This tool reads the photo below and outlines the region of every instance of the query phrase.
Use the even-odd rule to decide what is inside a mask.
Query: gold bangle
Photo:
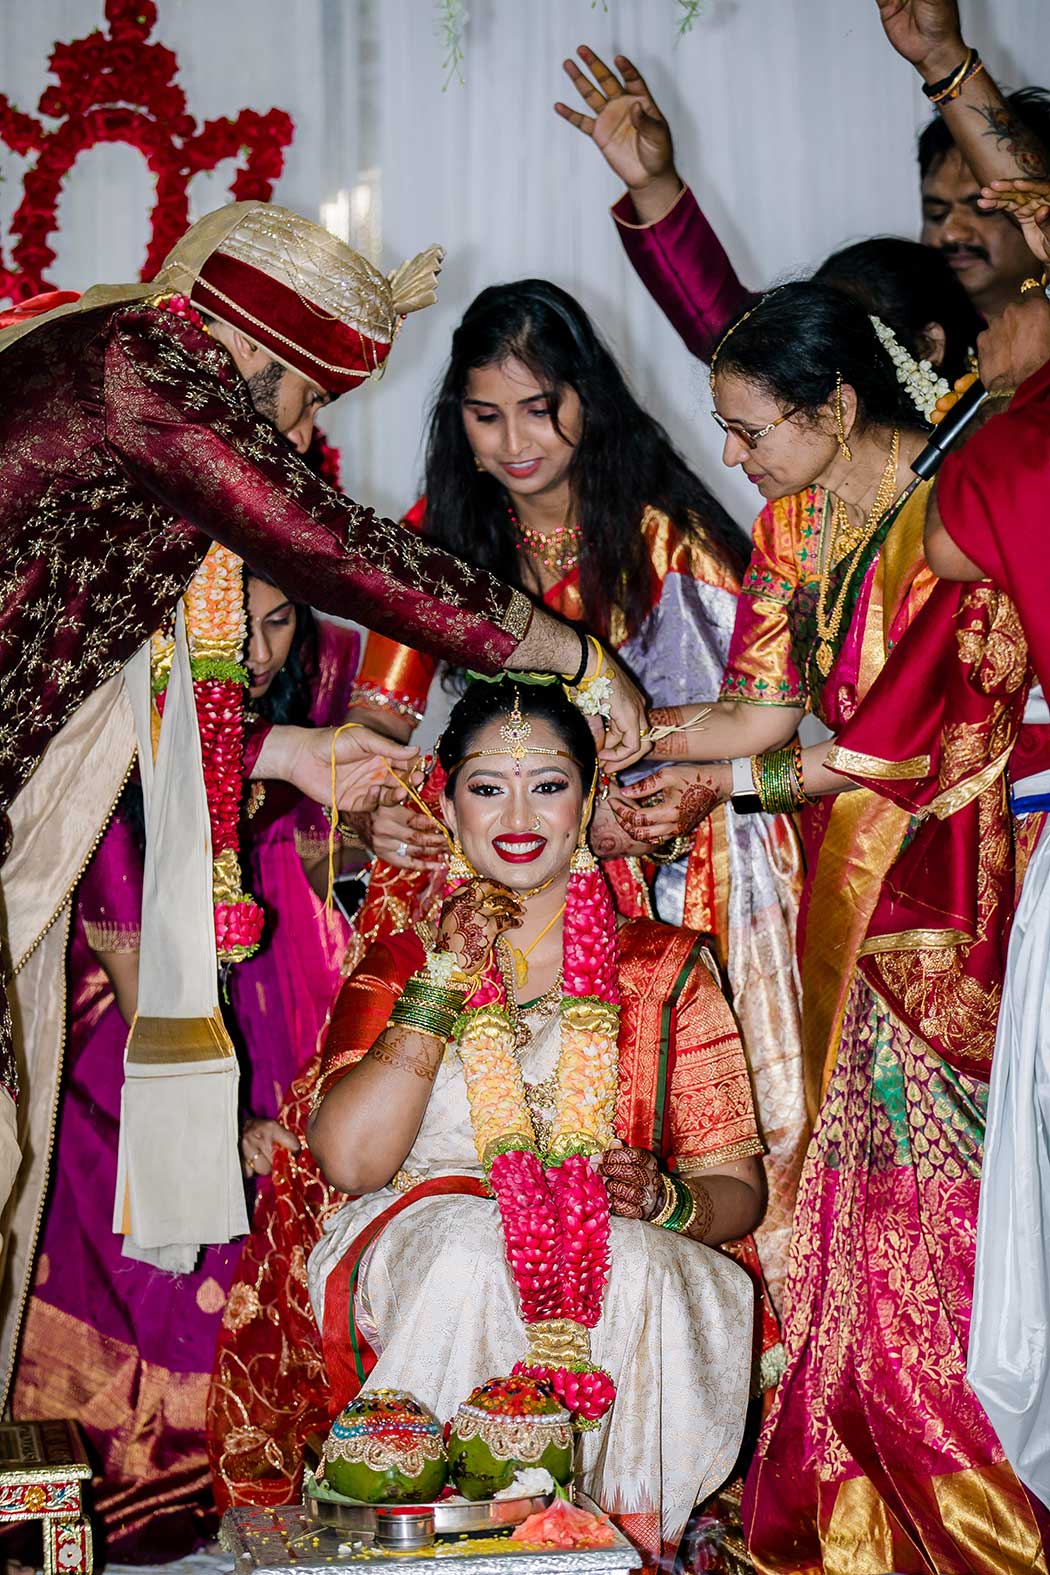
[[[663,1227],[673,1214],[678,1206],[679,1201],[677,1192],[670,1177],[665,1173],[661,1172],[660,1180],[663,1192],[663,1202],[659,1210],[648,1222],[655,1226]]]

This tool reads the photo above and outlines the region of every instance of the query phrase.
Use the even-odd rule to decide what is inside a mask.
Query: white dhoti
[[[991,1076],[979,1215],[974,1298],[967,1374],[1019,1479],[1050,1506],[1050,821],[1029,861],[1011,935]]]

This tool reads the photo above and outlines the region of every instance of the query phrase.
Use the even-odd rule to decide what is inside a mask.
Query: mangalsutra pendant
[[[817,665],[823,677],[827,678],[833,664],[833,651],[828,641],[822,641],[817,648],[815,657]]]
[[[527,958],[523,952],[508,942],[507,947],[511,958],[515,985],[518,990],[523,989],[527,984],[529,968]]]

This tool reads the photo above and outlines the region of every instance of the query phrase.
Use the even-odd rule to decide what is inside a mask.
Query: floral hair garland
[[[249,677],[242,659],[246,630],[243,563],[231,550],[214,543],[191,581],[183,600],[212,841],[214,909],[217,957],[220,964],[244,961],[257,950],[264,926],[264,911],[252,897],[243,892],[239,856],[239,823],[243,791],[244,693]],[[162,715],[174,648],[173,636],[166,630],[153,635],[151,643],[151,682],[158,709]],[[203,328],[203,320],[184,297],[174,295],[152,303]]]
[[[893,331],[877,316],[871,315],[869,319],[880,342],[893,362],[897,378],[908,393],[919,412],[927,422],[931,422],[933,413],[939,399],[951,390],[947,380],[937,374],[928,358],[918,362],[899,341]]]
[[[565,904],[560,1056],[557,1069],[555,1110],[548,1150],[540,1149],[526,1101],[504,981],[497,963],[491,960],[458,1023],[455,1034],[463,1064],[476,1148],[500,1209],[507,1258],[519,1295],[521,1316],[528,1329],[528,1354],[512,1371],[546,1379],[581,1427],[596,1426],[615,1396],[611,1376],[591,1363],[589,1332],[599,1321],[609,1268],[610,1217],[606,1189],[592,1162],[611,1143],[617,1090],[617,1044],[620,1008],[616,922],[607,886],[590,852],[583,846],[573,856]]]

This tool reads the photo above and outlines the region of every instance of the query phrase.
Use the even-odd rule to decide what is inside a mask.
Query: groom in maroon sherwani
[[[170,614],[214,539],[266,572],[292,598],[359,621],[454,662],[489,673],[506,666],[572,674],[581,668],[582,637],[508,587],[328,488],[303,462],[317,408],[379,370],[406,312],[432,302],[438,253],[408,264],[389,280],[321,228],[269,204],[241,203],[209,215],[188,231],[149,286],[101,287],[38,314],[16,309],[0,325],[0,504],[0,858],[11,843],[7,811],[36,768],[47,745],[99,686],[118,672]],[[320,758],[306,760],[275,737],[263,741],[255,775],[286,776],[319,798],[324,792]],[[641,699],[615,668],[612,764],[640,754]],[[15,1081],[6,997],[0,1034],[0,1083],[12,1092]],[[342,761],[385,748],[364,730],[339,740]]]

